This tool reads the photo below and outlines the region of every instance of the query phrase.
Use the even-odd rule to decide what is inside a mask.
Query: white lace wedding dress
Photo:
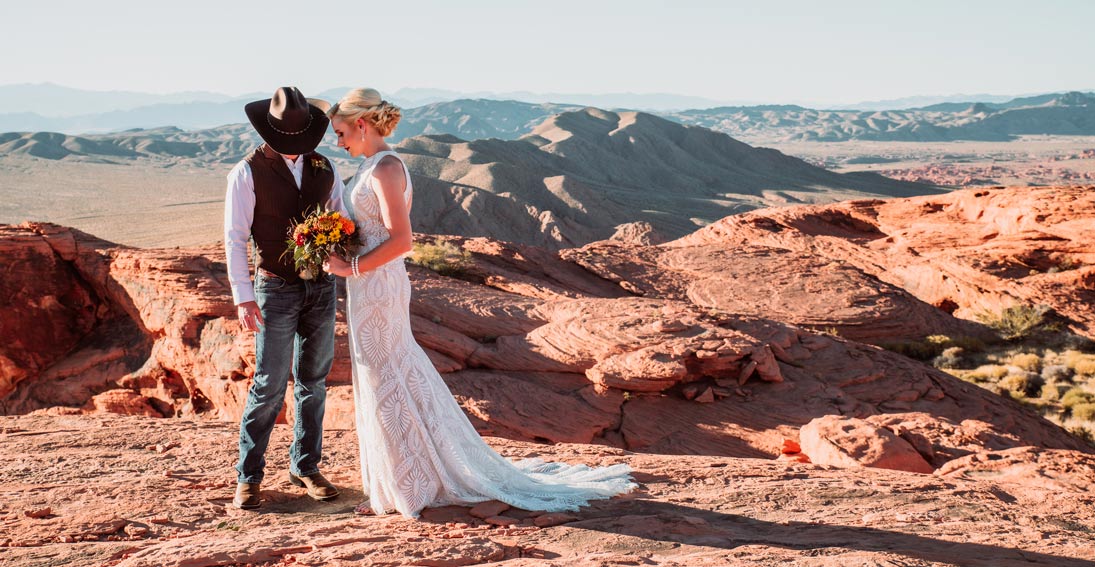
[[[512,463],[491,449],[476,432],[429,359],[413,338],[409,318],[410,284],[402,257],[376,270],[347,278],[347,307],[350,336],[357,433],[359,440],[363,487],[373,511],[380,515],[394,510],[413,518],[425,507],[499,500],[521,509],[553,511],[574,510],[594,499],[607,498],[634,489],[627,464],[599,468],[529,459]],[[395,152],[385,151],[366,159],[360,166],[344,200],[357,225],[364,252],[374,248],[389,237],[381,217],[377,196],[371,186],[372,170],[381,159]],[[407,179],[406,198],[409,206],[412,192],[410,175],[403,165]]]

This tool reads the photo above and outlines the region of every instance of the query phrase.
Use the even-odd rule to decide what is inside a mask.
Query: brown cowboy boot
[[[318,501],[327,501],[335,499],[339,494],[339,490],[321,474],[317,472],[313,475],[298,477],[290,472],[289,479],[291,483],[299,487],[305,487],[309,496]]]
[[[256,483],[238,483],[236,489],[235,496],[233,500],[233,505],[240,509],[254,509],[260,507],[260,484]]]

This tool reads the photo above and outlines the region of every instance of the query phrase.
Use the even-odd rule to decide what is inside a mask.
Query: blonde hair
[[[345,121],[356,122],[359,118],[365,120],[374,126],[382,137],[388,137],[396,127],[401,118],[401,112],[400,108],[387,101],[382,99],[380,94],[376,89],[368,88],[358,88],[350,91],[337,103],[328,110],[327,116],[332,119],[336,116]]]

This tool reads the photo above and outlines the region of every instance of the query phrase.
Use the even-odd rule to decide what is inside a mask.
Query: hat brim
[[[326,111],[322,106],[330,107],[329,103],[318,99],[308,99],[311,122],[305,131],[294,135],[284,134],[275,130],[268,119],[271,98],[252,102],[245,105],[245,113],[253,127],[262,139],[277,153],[291,155],[299,155],[309,153],[315,150],[318,146],[326,132],[329,122]]]

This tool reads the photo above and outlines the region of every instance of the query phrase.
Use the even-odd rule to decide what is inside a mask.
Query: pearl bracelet
[[[351,271],[353,276],[359,276],[358,264],[359,256],[354,256],[351,261]]]

